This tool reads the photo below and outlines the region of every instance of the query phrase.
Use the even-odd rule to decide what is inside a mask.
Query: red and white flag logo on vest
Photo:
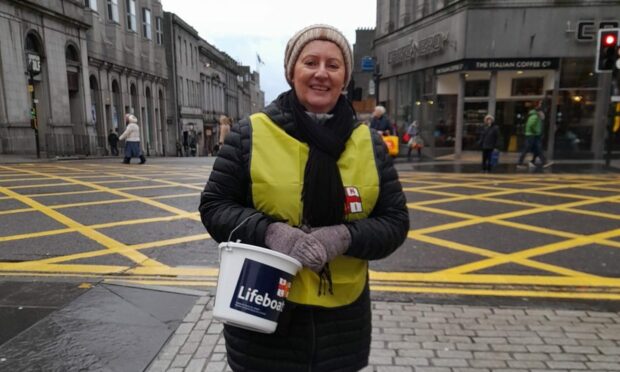
[[[357,188],[352,186],[348,186],[350,187],[345,187],[345,214],[363,213],[362,201],[361,197]]]

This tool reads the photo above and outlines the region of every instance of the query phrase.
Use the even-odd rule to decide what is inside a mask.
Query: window
[[[562,61],[560,81],[560,88],[596,88],[598,84],[598,74],[594,73],[593,69],[594,63],[594,58],[563,58]]]
[[[135,0],[126,0],[127,23],[127,28],[128,30],[136,32],[137,31],[136,26],[137,28],[136,21],[136,11],[135,4],[136,6]]]
[[[543,93],[544,78],[540,77],[535,77],[531,78],[518,78],[512,79],[511,95],[516,96],[538,95],[542,95]]]
[[[93,10],[93,11],[97,11],[97,0],[85,0],[85,6]]]
[[[119,23],[119,15],[118,4],[118,0],[107,0],[108,19],[116,23]]]
[[[163,37],[162,18],[160,17],[156,17],[156,40],[158,45],[162,45],[163,43]]]
[[[489,97],[489,80],[471,80],[465,82],[465,97]]]
[[[151,31],[151,12],[148,8],[143,8],[142,11],[142,18],[143,32],[143,36],[148,39],[151,40],[152,36]]]

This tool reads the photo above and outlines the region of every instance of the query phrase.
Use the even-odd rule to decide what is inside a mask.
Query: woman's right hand
[[[306,236],[307,234],[300,229],[281,222],[276,222],[268,225],[265,235],[265,243],[267,247],[273,250],[289,255],[297,241]]]

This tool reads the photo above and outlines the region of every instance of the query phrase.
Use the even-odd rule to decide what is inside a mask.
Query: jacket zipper
[[[316,342],[315,329],[314,312],[311,308],[310,310],[311,328],[311,337],[310,364],[308,367],[308,372],[312,372],[314,365],[316,354],[315,356]]]

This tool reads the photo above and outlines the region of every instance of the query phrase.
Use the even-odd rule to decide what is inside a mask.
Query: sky
[[[285,46],[289,38],[297,31],[308,25],[318,23],[327,23],[341,30],[353,46],[355,42],[355,30],[359,28],[374,28],[376,21],[376,0],[314,0],[310,1],[290,0],[270,0],[266,1],[248,0],[161,0],[164,11],[175,13],[198,32],[201,37],[242,64],[250,66],[253,71],[258,70],[261,76],[261,88],[265,93],[266,105],[282,92],[289,89],[284,76],[283,59]],[[257,65],[257,53],[265,64]]]

